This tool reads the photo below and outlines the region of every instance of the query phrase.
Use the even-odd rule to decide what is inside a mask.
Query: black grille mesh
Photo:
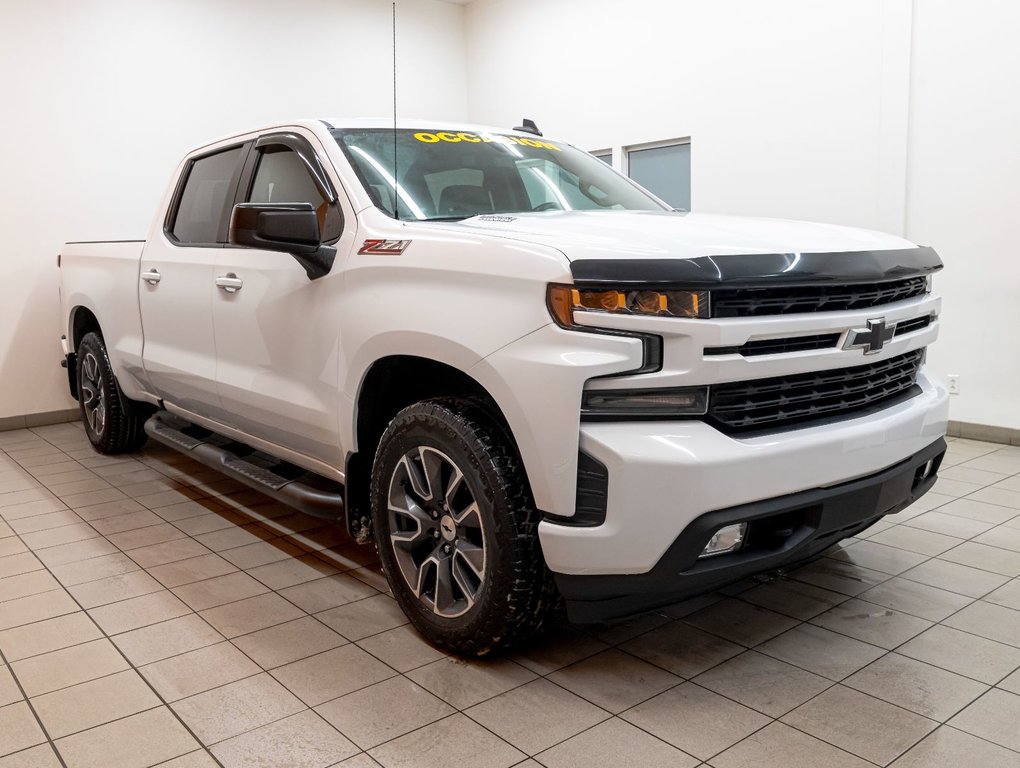
[[[712,317],[738,317],[776,315],[825,311],[841,311],[870,308],[896,302],[925,294],[927,290],[926,277],[916,277],[908,279],[876,283],[829,286],[796,286],[761,288],[722,288],[713,290],[711,295]]]
[[[923,355],[923,349],[914,351],[872,364],[764,379],[712,385],[707,418],[725,432],[737,432],[779,427],[811,420],[851,413],[896,397],[914,386]]]

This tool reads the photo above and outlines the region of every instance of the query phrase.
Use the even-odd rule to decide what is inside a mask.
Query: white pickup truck
[[[821,224],[686,213],[666,205],[594,157],[526,126],[512,131],[476,126],[321,120],[293,122],[235,135],[195,149],[178,167],[146,241],[67,243],[60,256],[65,363],[89,438],[100,453],[135,451],[148,435],[306,512],[344,522],[357,541],[374,541],[393,593],[414,625],[436,645],[474,656],[508,647],[532,635],[561,597],[575,621],[599,621],[631,614],[810,558],[912,502],[932,486],[945,448],[948,391],[924,371],[925,349],[937,336],[940,301],[931,291],[931,275],[942,266],[935,251],[886,234]]]

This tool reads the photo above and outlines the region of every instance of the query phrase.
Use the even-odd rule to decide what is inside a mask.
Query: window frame
[[[691,147],[690,152],[693,167],[693,150],[691,136],[627,145],[622,147],[620,171],[629,179],[635,183],[639,183],[631,177],[630,160],[631,152],[664,148],[684,145]],[[693,208],[693,178],[689,190],[689,194]],[[671,204],[662,200],[674,210],[687,210],[676,208]],[[661,200],[655,193],[648,190],[650,194]]]

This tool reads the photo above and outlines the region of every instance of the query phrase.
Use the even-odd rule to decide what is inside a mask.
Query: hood
[[[914,248],[913,243],[898,237],[873,231],[812,222],[661,211],[565,211],[555,212],[480,215],[459,222],[428,225],[547,245],[559,250],[571,261],[594,259],[689,259],[730,254],[778,254],[888,250]]]

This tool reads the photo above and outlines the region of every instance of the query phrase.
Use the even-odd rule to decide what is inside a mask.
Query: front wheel
[[[463,655],[480,656],[518,644],[537,632],[556,597],[551,576],[542,559],[537,532],[539,513],[535,510],[517,454],[502,429],[474,401],[448,399],[421,402],[402,410],[391,422],[382,436],[375,458],[372,479],[372,508],[377,547],[390,587],[409,620],[435,645]]]
[[[80,411],[86,434],[95,449],[104,454],[116,454],[138,450],[145,442],[144,422],[151,411],[147,406],[124,397],[115,378],[104,341],[97,333],[91,332],[82,338],[77,351],[77,380]]]

